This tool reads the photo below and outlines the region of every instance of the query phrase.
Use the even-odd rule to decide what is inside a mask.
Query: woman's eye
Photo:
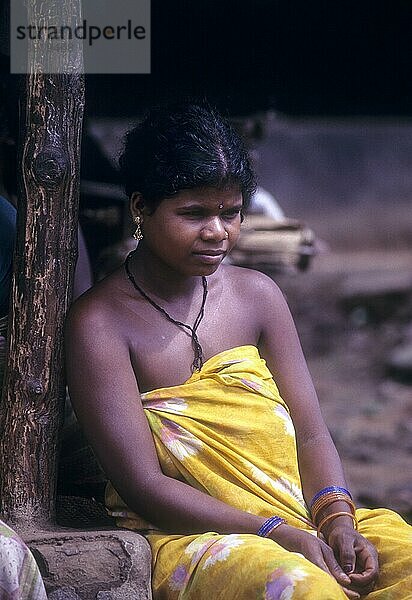
[[[202,213],[199,211],[191,211],[187,213],[185,213],[186,215],[187,216],[195,218],[199,218],[202,217]]]
[[[188,211],[184,211],[181,213],[180,214],[185,217],[194,218],[198,218],[202,217],[202,212],[198,210],[192,210]]]
[[[223,218],[228,219],[230,220],[235,218],[240,214],[240,210],[236,209],[237,210],[229,211],[223,214]]]

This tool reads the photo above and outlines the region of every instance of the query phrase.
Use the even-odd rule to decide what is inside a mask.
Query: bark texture
[[[73,274],[77,256],[77,222],[81,131],[84,103],[84,78],[78,73],[81,62],[81,46],[61,47],[58,53],[49,49],[46,41],[37,41],[29,49],[29,65],[21,100],[20,189],[11,309],[9,317],[9,352],[4,384],[0,420],[1,439],[0,443],[1,497],[3,518],[23,530],[30,524],[35,527],[45,527],[53,520],[54,508],[58,430],[63,413],[64,389],[62,358],[62,342],[64,318],[70,302]],[[29,23],[39,19],[46,25],[80,13],[80,2],[71,0],[28,0]],[[59,64],[63,74],[48,74],[51,53],[54,65]]]

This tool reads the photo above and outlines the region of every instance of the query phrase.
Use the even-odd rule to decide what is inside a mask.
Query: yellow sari
[[[141,396],[162,468],[166,475],[183,480],[190,485],[243,511],[267,517],[278,514],[290,524],[315,534],[303,496],[298,467],[294,427],[287,406],[280,396],[271,374],[254,346],[243,346],[222,352],[206,361],[200,372],[196,372],[182,385],[154,390]],[[145,530],[153,552],[153,599],[230,600],[287,600],[291,598],[300,600],[345,599],[346,595],[334,579],[299,554],[289,552],[271,540],[248,534],[221,535],[214,532],[191,535],[169,535],[155,529],[128,508],[109,483],[106,494],[106,505],[120,526],[136,530]],[[412,529],[396,513],[383,509],[374,510],[358,509],[359,531],[372,541],[379,551],[381,571],[377,589],[366,597],[371,600],[404,600],[412,598]]]

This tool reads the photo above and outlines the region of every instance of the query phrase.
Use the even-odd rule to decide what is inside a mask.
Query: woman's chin
[[[212,265],[199,267],[200,266],[189,268],[191,269],[185,269],[184,274],[188,277],[207,277],[214,274],[218,269],[220,265],[220,264],[216,265]]]

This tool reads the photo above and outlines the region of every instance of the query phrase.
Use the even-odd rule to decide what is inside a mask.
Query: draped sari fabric
[[[182,385],[154,390],[141,396],[163,472],[188,484],[243,511],[266,517],[277,515],[285,518],[288,524],[315,534],[302,492],[298,466],[294,427],[287,406],[280,396],[271,374],[254,346],[243,346],[222,352],[210,359]],[[106,494],[106,503],[110,514],[116,518],[119,526],[145,531],[153,551],[153,592],[155,600],[180,598],[197,600],[226,599],[301,600],[344,599],[346,595],[334,579],[297,553],[288,552],[273,541],[250,534],[219,535],[215,532],[191,535],[170,535],[156,530],[128,508],[109,483]],[[372,600],[400,600],[411,598],[412,582],[412,529],[395,513],[382,509],[373,511],[358,509],[359,530],[376,545],[380,553],[381,573],[377,589],[367,596]]]
[[[46,594],[39,570],[33,557],[29,550],[15,532],[0,520],[0,596],[1,600],[46,600]]]

